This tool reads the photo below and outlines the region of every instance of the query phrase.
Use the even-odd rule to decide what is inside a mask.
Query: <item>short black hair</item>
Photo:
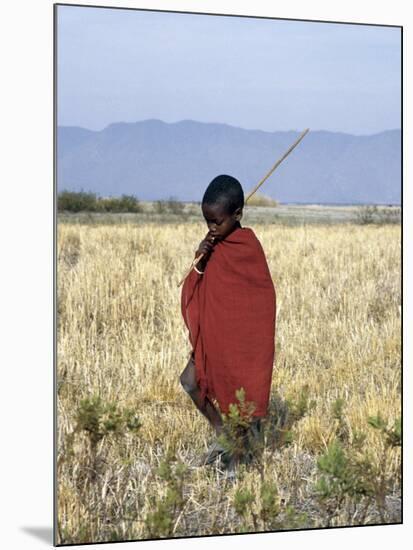
[[[243,208],[244,204],[244,193],[240,182],[234,177],[227,175],[219,175],[212,180],[208,186],[203,196],[202,203],[213,204],[220,202],[225,204],[227,212],[231,214],[238,208]]]

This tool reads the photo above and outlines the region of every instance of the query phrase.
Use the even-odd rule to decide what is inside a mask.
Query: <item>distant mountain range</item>
[[[92,191],[101,196],[115,196],[123,194],[132,194],[143,200],[163,199],[172,196],[185,201],[200,201],[207,184],[218,174],[229,174],[240,180],[246,193],[258,182],[300,134],[294,131],[272,132],[242,129],[223,124],[184,121],[168,124],[156,119],[132,123],[114,123],[99,131],[93,131],[78,127],[59,127],[57,136],[58,156],[58,190]],[[282,202],[317,203],[356,203],[401,204],[401,131],[397,129],[366,136],[360,136],[324,131],[311,131],[263,186],[262,192]]]

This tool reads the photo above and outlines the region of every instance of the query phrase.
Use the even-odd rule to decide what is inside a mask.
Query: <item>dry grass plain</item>
[[[191,461],[212,441],[212,432],[182,390],[178,381],[190,349],[186,329],[180,314],[180,290],[176,285],[192,258],[195,247],[206,232],[203,223],[86,225],[66,222],[58,225],[57,274],[58,310],[57,413],[58,543],[71,543],[197,535],[389,522],[400,522],[400,447],[385,451],[382,434],[367,424],[368,417],[379,413],[390,425],[400,416],[401,352],[400,225],[355,225],[351,224],[290,226],[257,223],[252,226],[264,248],[277,292],[276,360],[272,388],[271,421],[278,422],[289,406],[307,392],[311,405],[291,428],[292,438],[286,444],[265,445],[260,466],[241,467],[235,483],[224,481],[217,466],[176,471],[177,464],[191,465]],[[380,474],[385,494],[381,511],[367,499],[356,502],[345,495],[341,501],[320,501],[314,488],[319,475],[317,461],[334,439],[341,438],[343,447],[348,450],[363,431],[359,452],[368,455]],[[137,412],[141,426],[138,430],[100,436],[91,444],[90,432],[80,430],[73,435],[81,400],[98,394],[104,402]],[[264,519],[265,499],[260,492],[266,482],[276,489],[271,509],[278,519]],[[345,400],[341,421],[336,418],[332,407],[338,398]],[[244,510],[237,499],[242,491],[254,496]],[[158,469],[165,457],[169,455],[172,472]]]

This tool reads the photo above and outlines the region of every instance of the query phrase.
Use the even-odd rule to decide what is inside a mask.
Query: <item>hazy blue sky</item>
[[[113,122],[131,122],[153,118],[171,122],[186,119],[208,122],[221,122],[241,127],[273,131],[309,128],[363,134],[369,134],[388,129],[400,128],[400,66],[401,30],[397,28],[153,12],[64,6],[58,7],[58,124],[78,126],[98,130]]]

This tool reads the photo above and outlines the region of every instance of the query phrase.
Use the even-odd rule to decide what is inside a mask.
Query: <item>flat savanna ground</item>
[[[121,219],[59,216],[57,253],[58,335],[57,389],[58,463],[58,542],[65,543],[152,538],[302,528],[400,522],[400,447],[387,445],[383,432],[367,423],[370,416],[381,416],[388,432],[400,416],[401,321],[400,316],[400,225],[340,223],[281,224],[266,211],[260,222],[252,210],[244,217],[244,226],[251,226],[263,245],[277,292],[276,356],[265,444],[258,461],[240,468],[235,482],[225,480],[219,465],[193,468],[194,460],[214,438],[211,430],[180,387],[179,376],[186,364],[190,349],[187,331],[180,314],[180,290],[177,286],[207,228],[200,220],[154,222],[126,216]],[[319,461],[335,441],[347,458],[358,466],[357,480],[367,480],[363,488],[348,488],[340,477],[341,457],[330,458],[331,467]],[[335,491],[323,495],[320,479],[323,475]],[[100,402],[90,400],[100,395]]]
[[[341,223],[358,223],[367,221],[368,211],[371,207],[364,206],[328,205],[281,204],[277,206],[256,206],[249,204],[244,210],[244,225],[255,223],[271,224],[278,223],[291,226],[307,224],[323,224],[327,225]],[[137,213],[125,213],[113,214],[88,212],[70,213],[59,213],[59,221],[66,223],[110,224],[125,223],[143,224],[156,222],[161,224],[187,221],[198,222],[200,218],[200,205],[196,203],[183,203],[176,201],[172,201],[172,208],[168,206],[168,201],[160,201],[160,203],[146,202],[141,202],[141,211]],[[400,207],[394,206],[376,206],[370,215],[373,220],[394,223],[400,223]]]

